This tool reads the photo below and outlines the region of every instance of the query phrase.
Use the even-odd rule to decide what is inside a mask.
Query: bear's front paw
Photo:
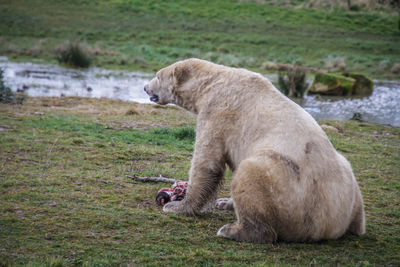
[[[184,206],[184,205],[183,201],[173,201],[164,205],[163,210],[164,212],[168,212],[178,214],[186,213]]]

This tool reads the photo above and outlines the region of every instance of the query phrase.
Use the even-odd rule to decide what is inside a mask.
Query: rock
[[[353,86],[352,91],[352,95],[368,96],[372,94],[374,86],[374,84],[372,80],[361,74],[349,73],[343,73],[344,76],[352,78],[356,80],[354,85]]]
[[[313,83],[309,89],[309,93],[312,94],[333,95],[338,96],[345,96],[354,95],[367,96],[372,94],[374,84],[372,80],[368,78],[361,74],[349,73],[345,73],[341,74],[337,73],[317,73]]]
[[[309,89],[309,93],[313,94],[332,95],[341,96],[348,95],[352,95],[352,89],[356,81],[354,78],[346,77],[340,74],[326,73],[317,73],[313,83]]]

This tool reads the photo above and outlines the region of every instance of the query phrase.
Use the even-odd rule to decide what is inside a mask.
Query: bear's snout
[[[155,94],[153,94],[150,98],[150,100],[157,103],[159,99],[159,96]]]

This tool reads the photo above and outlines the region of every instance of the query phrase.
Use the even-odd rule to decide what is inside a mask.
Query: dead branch
[[[159,177],[139,177],[135,175],[134,176],[130,176],[128,175],[127,177],[132,179],[136,181],[145,182],[158,182],[171,183],[175,183],[176,181],[175,179],[167,178],[160,175]]]

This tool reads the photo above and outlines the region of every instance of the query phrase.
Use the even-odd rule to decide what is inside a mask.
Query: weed
[[[5,44],[8,42],[2,37],[0,37],[0,47],[5,46]]]
[[[138,115],[140,114],[139,111],[138,112],[135,108],[132,108],[128,109],[125,113],[125,115],[129,115],[127,116],[134,115]]]
[[[261,68],[264,70],[276,70],[278,69],[278,65],[274,62],[266,61],[267,62],[263,62]]]
[[[302,71],[297,68],[292,69],[294,70],[288,70],[286,74],[280,73],[279,72],[278,81],[279,89],[286,95],[289,97],[294,97],[301,98],[305,95],[304,94],[308,87],[308,83],[306,81],[306,76],[305,72]]]
[[[57,47],[55,51],[58,62],[61,63],[76,67],[80,67],[85,68],[89,67],[91,63],[91,59],[87,49],[81,44],[75,41],[69,41],[69,42],[62,44]]]
[[[194,141],[195,137],[195,129],[192,127],[183,127],[181,128],[174,129],[164,128],[155,129],[154,128],[153,133],[159,135],[172,136],[177,139],[180,140],[189,140]]]
[[[12,92],[12,90],[4,84],[4,70],[2,69],[0,69],[0,103],[17,104],[22,105],[25,100],[28,97],[24,94],[19,92],[16,93]]]
[[[396,74],[400,74],[400,63],[396,63],[392,66],[391,71],[392,73]]]
[[[353,4],[355,5],[350,5],[349,10],[354,11],[356,12],[361,11],[361,6],[357,5]]]
[[[361,113],[356,112],[353,114],[353,118],[352,116],[351,120],[355,120],[361,122],[363,122],[362,115]]]
[[[72,144],[79,145],[85,144],[84,143],[84,141],[82,139],[78,138],[74,138],[72,141]]]
[[[26,52],[29,56],[36,57],[40,56],[44,51],[43,45],[46,43],[46,40],[42,39],[40,40],[30,48],[26,50],[28,51]]]
[[[9,87],[6,87],[6,86],[3,79],[4,71],[3,69],[0,69],[0,103],[12,103],[14,99],[14,94]]]
[[[180,128],[173,131],[173,134],[177,139],[182,140],[186,139],[194,141],[195,137],[195,129],[192,127],[183,127],[185,128]]]
[[[329,70],[330,71],[345,71],[346,69],[346,65],[345,58],[340,56],[334,56],[330,55],[326,58],[325,59],[325,68]]]
[[[361,11],[362,9],[372,11],[382,11],[388,9],[391,1],[379,0],[322,0],[309,0],[307,1],[300,1],[302,2],[301,6],[305,7],[318,8],[327,8],[336,9],[334,8],[347,9],[353,11]]]
[[[122,65],[127,65],[128,63],[128,59],[124,56],[120,58],[120,60],[119,64]]]
[[[390,60],[386,59],[385,59],[381,61],[380,61],[379,65],[379,69],[382,71],[385,71],[389,69],[390,67]]]

